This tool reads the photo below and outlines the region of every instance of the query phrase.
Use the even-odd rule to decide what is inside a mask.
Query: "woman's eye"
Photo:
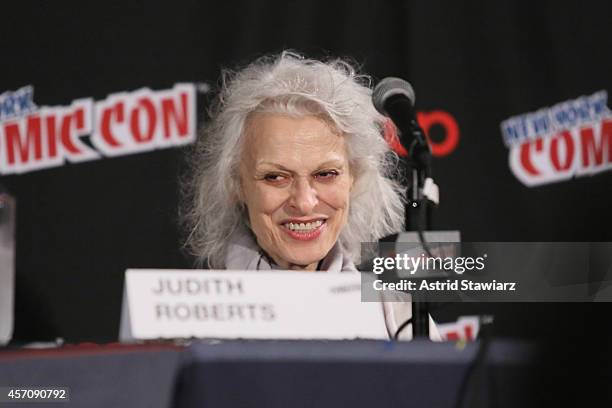
[[[327,171],[323,171],[316,173],[315,177],[318,179],[322,179],[324,180],[328,179],[332,179],[339,175],[339,174],[337,171],[333,170],[325,170]]]
[[[285,176],[278,174],[269,174],[264,176],[264,180],[271,182],[281,182],[285,180],[286,178]]]

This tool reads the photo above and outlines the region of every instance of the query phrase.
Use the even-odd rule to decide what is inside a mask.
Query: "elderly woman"
[[[394,167],[395,157],[382,136],[384,118],[373,108],[368,77],[356,73],[349,63],[339,60],[324,62],[306,59],[294,53],[285,52],[276,56],[261,58],[237,73],[225,73],[221,93],[211,112],[211,119],[193,153],[193,175],[187,190],[191,192],[185,217],[189,228],[188,244],[201,263],[217,269],[261,270],[275,269],[336,272],[357,270],[355,266],[360,260],[360,243],[377,241],[380,237],[402,230],[403,204],[398,184],[387,177]]]

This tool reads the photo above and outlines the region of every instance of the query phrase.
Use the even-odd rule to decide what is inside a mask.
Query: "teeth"
[[[318,228],[323,224],[323,220],[317,220],[317,221],[309,223],[288,223],[284,226],[293,231],[299,231],[301,232],[314,230]]]

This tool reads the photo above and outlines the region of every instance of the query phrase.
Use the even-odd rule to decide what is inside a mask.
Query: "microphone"
[[[422,167],[427,164],[427,157],[421,157],[424,152],[426,156],[430,154],[430,149],[424,134],[417,122],[414,107],[416,98],[415,93],[411,85],[406,81],[402,79],[393,77],[387,77],[380,81],[373,90],[372,99],[374,106],[379,113],[390,118],[400,132],[400,143],[408,150],[410,159]]]
[[[407,191],[407,201],[405,215],[405,228],[409,231],[411,220],[416,220],[415,224],[419,239],[426,253],[431,257],[431,252],[425,240],[423,232],[428,223],[428,211],[427,198],[430,194],[431,187],[433,183],[430,177],[431,169],[430,163],[431,151],[424,134],[417,122],[414,107],[416,98],[412,86],[405,80],[393,77],[387,77],[380,81],[373,90],[372,99],[374,106],[379,113],[390,118],[400,133],[400,142],[408,151],[408,159],[406,164],[412,167],[412,189]],[[412,317],[399,326],[394,338],[398,338],[401,331],[411,323],[413,328],[413,337],[429,337],[429,303],[413,296],[412,303]],[[410,191],[413,197],[408,197]],[[437,185],[435,189],[437,195]]]

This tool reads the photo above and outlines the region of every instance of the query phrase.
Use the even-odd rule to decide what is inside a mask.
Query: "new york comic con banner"
[[[509,165],[515,176],[524,184],[531,187],[599,173],[612,169],[612,113],[607,106],[607,92],[603,90],[593,94],[558,103],[551,107],[545,107],[536,111],[512,117],[502,122],[501,127],[504,142],[509,151]]]
[[[67,162],[76,163],[161,149],[188,144],[194,141],[196,136],[196,88],[194,84],[178,83],[172,89],[155,91],[145,88],[129,92],[114,93],[99,102],[89,98],[78,99],[66,106],[37,106],[34,102],[34,87],[26,86],[14,91],[8,91],[0,95],[0,174],[23,173],[41,169],[61,166]]]

